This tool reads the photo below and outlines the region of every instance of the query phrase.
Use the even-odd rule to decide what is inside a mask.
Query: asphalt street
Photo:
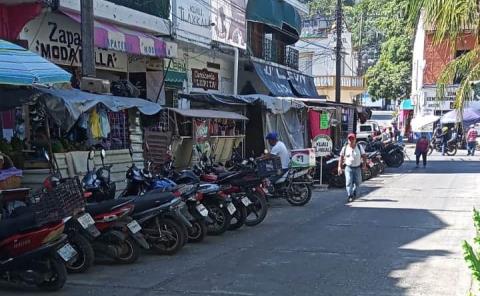
[[[228,233],[220,237],[208,237],[204,243],[186,246],[177,256],[163,257],[147,254],[136,264],[128,266],[110,265],[97,265],[87,274],[70,276],[66,287],[56,295],[84,296],[89,295],[126,295],[130,296],[183,295],[219,295],[224,296],[276,295],[412,295],[465,296],[471,284],[470,275],[463,258],[461,244],[463,239],[473,239],[472,209],[478,202],[478,189],[480,185],[480,157],[468,158],[465,151],[459,151],[459,155],[452,157],[433,156],[426,169],[415,169],[413,162],[407,162],[401,169],[387,169],[386,174],[364,183],[362,198],[347,205],[344,190],[316,191],[310,204],[301,208],[292,207],[282,200],[273,201],[268,217],[261,225]],[[0,295],[34,295],[38,292],[0,287]]]

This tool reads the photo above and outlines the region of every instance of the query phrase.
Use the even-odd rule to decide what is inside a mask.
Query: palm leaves
[[[467,262],[472,273],[474,278],[480,283],[480,258],[478,253],[474,249],[467,241],[463,241],[464,258]],[[475,227],[477,234],[474,240],[477,246],[480,246],[480,213],[475,208],[473,218]]]
[[[440,97],[444,93],[446,85],[452,83],[455,77],[463,77],[456,95],[455,106],[457,110],[463,110],[471,96],[472,92],[471,81],[480,79],[480,48],[478,40],[480,35],[480,0],[409,0],[408,10],[410,23],[415,25],[423,10],[425,17],[425,22],[430,28],[434,30],[434,41],[437,45],[445,41],[451,49],[453,54],[459,37],[466,32],[473,34],[477,39],[475,47],[473,50],[455,59],[446,66],[438,80]],[[460,114],[464,112],[457,112]]]

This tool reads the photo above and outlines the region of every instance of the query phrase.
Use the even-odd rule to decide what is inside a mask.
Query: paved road
[[[254,228],[244,229],[219,237],[209,237],[207,241],[199,245],[189,245],[176,256],[170,257],[144,256],[138,264],[129,266],[97,265],[89,274],[71,276],[64,290],[56,295],[142,295],[149,296],[170,295],[236,295],[240,296],[261,295],[434,295],[442,296],[465,295],[470,286],[470,277],[462,257],[461,240],[472,238],[471,211],[477,200],[480,184],[480,160],[459,156],[445,158],[434,156],[426,169],[414,169],[413,163],[406,163],[401,169],[389,170],[384,176],[366,182],[362,199],[346,205],[343,191],[316,192],[310,205],[300,208],[289,207],[284,201],[275,201],[265,222]],[[0,295],[19,295],[18,290],[1,290]],[[26,295],[31,291],[21,291]]]

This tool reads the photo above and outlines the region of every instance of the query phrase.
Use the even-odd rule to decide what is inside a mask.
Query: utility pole
[[[340,104],[341,100],[341,74],[342,58],[341,54],[342,48],[342,0],[337,0],[336,19],[336,68],[335,91],[335,102]]]
[[[82,77],[95,77],[96,73],[95,64],[94,37],[94,19],[93,4],[93,0],[81,0],[81,26],[82,48],[81,56],[82,60]]]
[[[363,74],[363,66],[362,57],[363,35],[364,15],[363,10],[360,17],[360,26],[359,31],[360,29],[359,36],[358,56],[358,64],[357,73],[355,73],[359,76],[362,76]]]

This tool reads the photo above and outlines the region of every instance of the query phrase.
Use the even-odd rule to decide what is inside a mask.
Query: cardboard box
[[[311,148],[307,148],[309,149],[304,149],[292,150],[291,153],[291,167],[294,168],[302,168],[315,167],[316,163],[315,154],[315,149]]]

